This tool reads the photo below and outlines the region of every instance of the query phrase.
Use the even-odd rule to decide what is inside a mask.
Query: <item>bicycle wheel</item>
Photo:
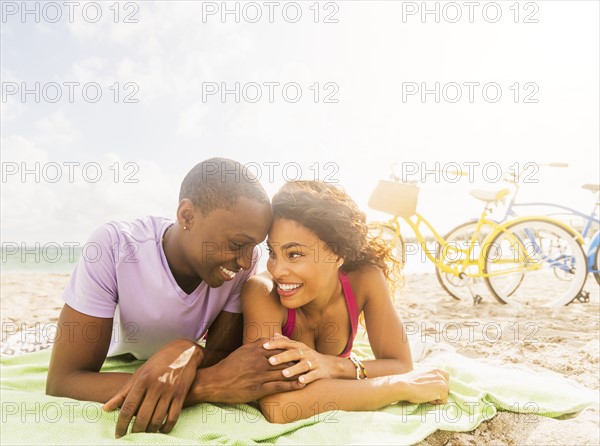
[[[406,262],[406,249],[404,240],[401,234],[396,235],[394,228],[390,226],[383,226],[381,234],[382,239],[389,245],[392,246],[393,252],[397,259],[404,266]]]
[[[502,232],[497,235],[486,248],[484,271],[488,275],[485,279],[486,284],[493,295],[500,302],[520,305],[553,306],[566,305],[578,296],[584,285],[587,274],[586,259],[582,247],[573,234],[556,223],[543,220],[532,219],[511,224]],[[513,288],[519,276],[522,276],[517,289]]]
[[[464,267],[460,266],[468,254],[468,251],[477,222],[473,221],[462,224],[451,230],[444,238],[447,244],[443,245],[438,244],[436,252],[436,259],[445,265],[457,267],[457,273],[449,272],[444,272],[440,269],[436,267],[436,276],[438,281],[444,290],[453,298],[459,300],[468,300],[472,298],[469,288],[481,283],[483,279],[476,277],[459,277],[459,273],[463,272],[466,274],[476,274],[478,270],[477,260],[480,255],[482,242],[490,233],[492,229],[489,225],[483,225],[470,253],[470,262]]]

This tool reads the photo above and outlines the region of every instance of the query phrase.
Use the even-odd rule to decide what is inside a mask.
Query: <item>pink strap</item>
[[[345,273],[340,272],[339,276],[341,281],[348,310],[351,324],[351,334],[345,350],[338,356],[345,357],[349,357],[352,350],[353,342],[357,333],[358,321],[358,310],[355,297],[348,277]]]
[[[351,323],[351,334],[345,349],[339,356],[344,357],[350,356],[354,340],[357,332],[358,322],[358,310],[355,298],[348,276],[340,271],[339,276],[342,286],[348,310]],[[291,339],[295,326],[296,320],[296,309],[288,309],[288,315],[287,320],[282,330],[282,334]]]
[[[282,329],[282,335],[291,338],[295,327],[296,319],[296,310],[294,309],[288,309],[288,315],[286,323]]]

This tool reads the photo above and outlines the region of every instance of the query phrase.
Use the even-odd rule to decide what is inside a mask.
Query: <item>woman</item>
[[[273,199],[273,221],[267,241],[269,251],[268,272],[249,278],[242,291],[245,343],[261,338],[271,338],[264,348],[286,350],[270,359],[272,364],[290,363],[282,372],[287,378],[296,377],[307,386],[300,390],[273,395],[259,400],[260,409],[269,421],[277,423],[289,422],[306,418],[318,413],[336,409],[350,411],[376,410],[398,401],[444,403],[448,398],[448,374],[440,370],[414,371],[407,338],[388,291],[388,282],[397,266],[388,247],[377,237],[370,236],[364,215],[350,197],[339,188],[327,183],[307,181],[286,183]],[[362,313],[375,360],[362,362],[350,354]]]

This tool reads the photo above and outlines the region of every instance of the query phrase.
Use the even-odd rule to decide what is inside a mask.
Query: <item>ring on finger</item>
[[[312,371],[312,365],[310,361],[310,360],[305,361],[307,362],[309,372],[311,369]]]

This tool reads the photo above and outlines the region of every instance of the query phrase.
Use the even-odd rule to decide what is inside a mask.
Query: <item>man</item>
[[[257,245],[265,238],[271,223],[271,206],[267,195],[255,177],[238,162],[222,158],[214,158],[198,163],[182,181],[176,221],[151,216],[131,222],[110,222],[93,233],[84,252],[95,251],[87,260],[84,255],[76,267],[64,293],[65,304],[60,315],[49,368],[46,390],[47,394],[104,403],[105,411],[121,407],[116,429],[116,437],[124,436],[134,415],[133,432],[170,432],[175,424],[183,406],[204,402],[248,402],[273,393],[302,388],[298,380],[282,381],[281,370],[287,365],[271,366],[267,359],[280,351],[268,351],[258,342],[241,347],[243,325],[239,295],[244,281],[256,271]],[[148,361],[133,374],[99,372],[105,358],[128,353]],[[208,332],[206,345],[203,349],[195,342]]]

